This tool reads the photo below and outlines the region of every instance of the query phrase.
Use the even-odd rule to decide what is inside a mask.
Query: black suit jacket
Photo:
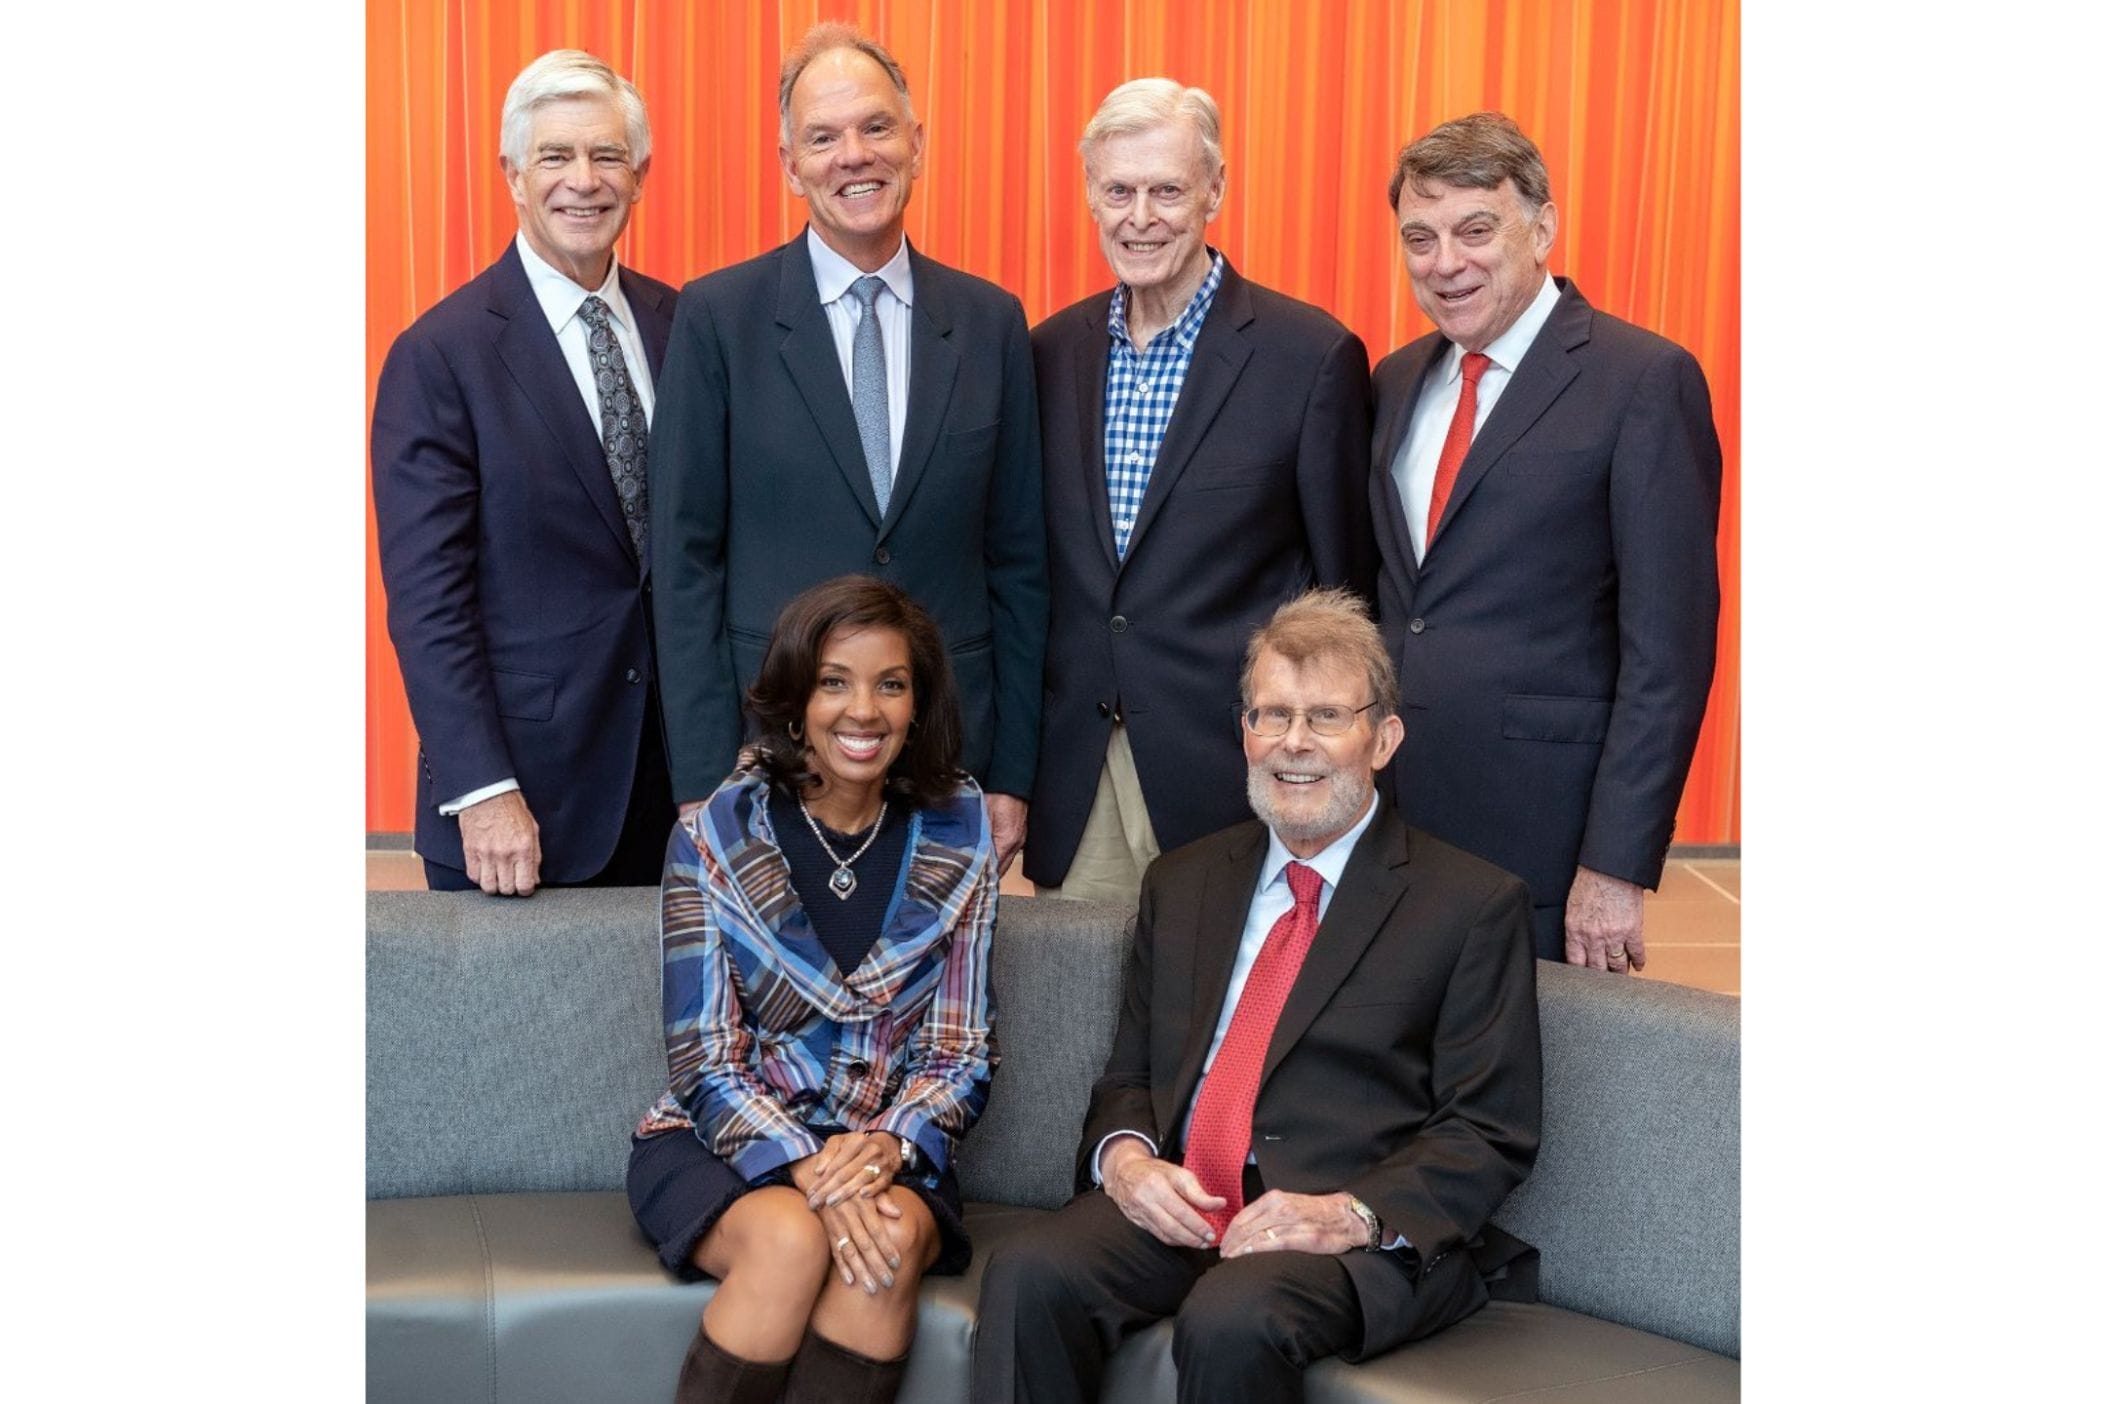
[[[813,584],[847,573],[870,573],[898,583],[929,611],[943,632],[956,675],[966,736],[965,764],[990,792],[1027,795],[1036,755],[1046,603],[1037,406],[1022,304],[1000,288],[910,251],[914,286],[909,404],[889,511],[879,517],[845,380],[802,234],[775,251],[691,282],[680,293],[654,427],[650,476],[657,629],[675,797],[681,801],[707,798],[733,766],[742,734],[741,707],[784,603]]]
[[[439,815],[436,806],[513,775],[540,828],[543,882],[581,882],[603,868],[618,841],[632,788],[655,670],[648,618],[650,581],[627,533],[599,436],[513,244],[493,265],[425,313],[393,342],[378,381],[372,432],[373,494],[389,626],[421,744],[415,841],[419,853],[453,868],[464,867],[457,820]],[[656,384],[671,326],[674,290],[624,267],[619,276]]]
[[[1364,509],[1369,386],[1365,345],[1322,310],[1255,285],[1227,267],[1199,336],[1122,562],[1115,553],[1104,467],[1104,395],[1109,359],[1109,289],[1048,318],[1031,335],[1041,397],[1052,605],[1040,754],[1024,868],[1034,883],[1057,885],[1068,871],[1092,804],[1115,712],[1123,713],[1152,826],[1165,851],[1249,816],[1237,711],[1241,665],[1248,637],[1280,604],[1311,585],[1346,586],[1371,597],[1377,556]]]
[[[1371,497],[1382,554],[1380,623],[1399,672],[1407,732],[1397,763],[1398,802],[1407,819],[1525,879],[1539,907],[1538,954],[1561,955],[1561,910],[1578,864],[1649,887],[1657,886],[1712,678],[1719,599],[1716,548],[1722,462],[1704,375],[1694,358],[1673,343],[1592,308],[1563,278],[1561,298],[1471,445],[1424,563],[1415,560],[1390,465],[1409,428],[1422,381],[1451,344],[1436,332],[1387,356],[1376,370],[1377,423]]]
[[[1541,1123],[1541,1058],[1526,893],[1516,878],[1406,825],[1382,805],[1355,848],[1274,1029],[1253,1114],[1252,1146],[1265,1187],[1298,1193],[1352,1192],[1411,1244],[1421,1280],[1472,1240],[1533,1165]],[[1139,1130],[1177,1160],[1179,1132],[1223,1005],[1233,960],[1267,848],[1267,829],[1254,819],[1162,856],[1144,879],[1121,1016],[1105,1074],[1094,1086],[1076,1166],[1077,1192],[1089,1188],[1092,1158],[1106,1135]],[[1415,1313],[1405,1276],[1387,1256],[1352,1251],[1343,1258],[1361,1296],[1368,1355],[1407,1338]]]

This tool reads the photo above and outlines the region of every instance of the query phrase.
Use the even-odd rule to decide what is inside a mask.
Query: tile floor
[[[1736,996],[1740,993],[1740,860],[1671,857],[1657,892],[1647,895],[1645,925],[1648,962],[1641,978],[1663,980]],[[369,890],[421,889],[424,885],[421,863],[405,848],[367,848],[367,886]],[[1002,891],[1028,894],[1034,889],[1013,866]]]

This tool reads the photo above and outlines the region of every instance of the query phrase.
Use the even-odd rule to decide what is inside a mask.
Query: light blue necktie
[[[872,275],[860,278],[848,289],[862,307],[852,344],[852,403],[880,516],[887,512],[892,485],[890,454],[889,409],[885,353],[874,305],[877,294],[886,286],[882,278]]]

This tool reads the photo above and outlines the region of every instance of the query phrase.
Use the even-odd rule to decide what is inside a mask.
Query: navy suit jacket
[[[733,767],[742,735],[741,709],[784,603],[811,585],[848,573],[869,573],[897,583],[931,613],[948,644],[963,713],[966,766],[990,793],[1027,795],[1036,753],[1046,605],[1037,403],[1023,309],[1013,294],[910,250],[914,289],[908,410],[889,511],[877,510],[850,398],[802,232],[781,248],[689,283],[680,291],[654,425],[650,480],[658,645],[676,801],[706,799]]]
[[[650,583],[626,530],[599,436],[517,253],[511,244],[497,262],[421,316],[392,345],[379,378],[372,431],[373,491],[389,626],[421,744],[415,842],[421,855],[451,867],[464,868],[457,820],[438,815],[438,805],[513,775],[540,828],[543,883],[582,882],[604,867],[618,840],[630,798],[655,671],[648,623]],[[623,268],[619,277],[656,381],[670,330],[674,293],[670,286]]]
[[[1094,798],[1115,711],[1123,715],[1152,826],[1164,851],[1249,817],[1237,710],[1242,660],[1248,639],[1279,605],[1311,585],[1342,586],[1373,596],[1376,551],[1365,513],[1369,408],[1368,358],[1363,341],[1324,311],[1245,280],[1225,266],[1121,561],[1115,553],[1104,467],[1104,398],[1109,356],[1109,289],[1053,315],[1031,337],[1042,398],[1052,593],[1041,751],[1024,864],[1034,883],[1059,884],[1072,862]]]
[[[1524,878],[1536,903],[1537,955],[1562,957],[1562,907],[1578,864],[1648,887],[1657,887],[1713,673],[1719,594],[1716,551],[1722,461],[1704,374],[1692,355],[1669,341],[1590,307],[1570,281],[1559,279],[1562,295],[1471,445],[1424,563],[1415,560],[1390,465],[1407,432],[1423,379],[1451,346],[1437,331],[1389,355],[1374,372],[1377,410],[1372,502],[1382,554],[1381,629],[1398,667],[1406,735],[1397,762],[1397,802],[1408,820]]]

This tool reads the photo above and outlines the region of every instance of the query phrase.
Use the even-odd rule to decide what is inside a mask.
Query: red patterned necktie
[[[1243,1206],[1243,1169],[1249,1154],[1253,1109],[1266,1052],[1281,1011],[1317,929],[1321,874],[1300,862],[1289,862],[1285,870],[1295,903],[1270,929],[1243,986],[1233,1017],[1202,1086],[1193,1111],[1183,1161],[1208,1193],[1226,1198],[1226,1206],[1208,1217],[1218,1236]]]
[[[1490,357],[1472,351],[1463,357],[1461,370],[1462,388],[1438,461],[1428,509],[1424,536],[1425,546],[1429,548],[1472,440],[1475,425],[1477,388],[1480,379],[1491,364]]]

